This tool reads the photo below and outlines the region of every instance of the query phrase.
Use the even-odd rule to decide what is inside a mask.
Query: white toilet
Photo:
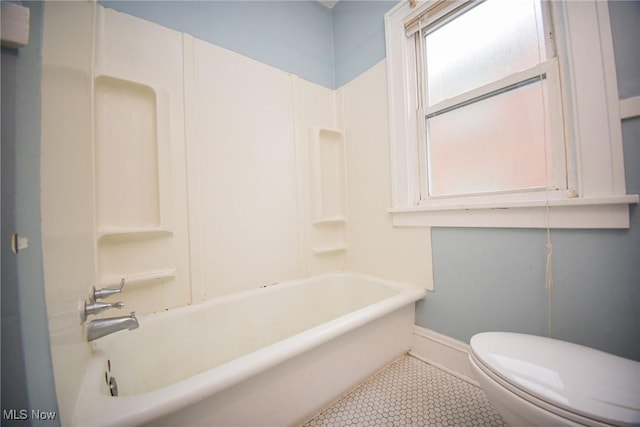
[[[556,426],[579,425],[599,426],[604,425],[629,426],[640,426],[640,363],[586,347],[553,339],[523,334],[500,332],[488,332],[475,335],[471,340],[470,363],[476,378],[492,403],[507,423],[513,426]]]

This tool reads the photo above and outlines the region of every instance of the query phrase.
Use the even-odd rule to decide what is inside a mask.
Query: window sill
[[[389,212],[393,215],[393,225],[400,227],[480,227],[503,228],[548,228],[587,229],[622,229],[629,228],[629,205],[638,204],[639,200],[638,194],[596,198],[577,198],[558,200],[541,200],[515,201],[500,203],[485,202],[479,203],[454,203],[431,207],[417,206],[390,208]]]

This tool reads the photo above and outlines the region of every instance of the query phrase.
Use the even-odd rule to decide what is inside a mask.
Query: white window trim
[[[621,117],[608,6],[606,2],[590,0],[578,2],[552,2],[556,47],[559,55],[563,92],[563,106],[565,117],[574,117],[567,121],[567,173],[569,190],[560,193],[542,192],[522,193],[502,200],[492,196],[481,196],[445,199],[426,205],[420,203],[421,182],[419,161],[421,120],[416,112],[416,77],[414,37],[406,38],[404,24],[422,13],[434,1],[426,1],[411,9],[408,1],[401,2],[385,14],[386,46],[389,102],[392,199],[391,211],[395,226],[515,227],[524,228],[629,228],[629,205],[638,203],[638,195],[626,195],[622,146]]]

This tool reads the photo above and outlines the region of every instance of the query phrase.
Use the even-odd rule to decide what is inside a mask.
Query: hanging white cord
[[[551,310],[553,287],[554,283],[553,281],[552,260],[553,246],[551,242],[549,219],[549,210],[548,199],[547,202],[546,209],[547,231],[547,242],[546,246],[547,250],[545,277],[545,286],[547,293],[547,336],[552,337],[552,319]]]
[[[548,190],[548,186],[545,192],[545,209],[546,231],[547,238],[546,247],[547,253],[545,271],[545,287],[547,295],[547,336],[552,337],[552,298],[554,283],[553,279],[552,260],[553,247],[551,239],[550,226],[550,212]],[[544,74],[542,70],[540,70],[540,91],[543,103],[543,131],[545,164],[545,176],[548,176],[549,169],[547,147],[547,119],[546,114],[547,110],[547,106],[543,83],[544,79]],[[546,42],[546,35],[543,23],[539,22],[538,17],[536,13],[536,30],[538,34],[542,34],[542,42]],[[542,54],[541,37],[538,37],[538,50],[539,62],[543,61]],[[538,4],[541,9],[544,6],[539,2]],[[543,14],[542,9],[540,11],[540,18]]]

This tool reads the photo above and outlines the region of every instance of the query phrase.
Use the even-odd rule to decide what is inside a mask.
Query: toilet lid
[[[543,337],[522,334],[498,332],[476,334],[471,340],[472,352],[482,364],[504,380],[527,393],[563,409],[594,419],[616,424],[640,424],[640,363],[583,346]]]

